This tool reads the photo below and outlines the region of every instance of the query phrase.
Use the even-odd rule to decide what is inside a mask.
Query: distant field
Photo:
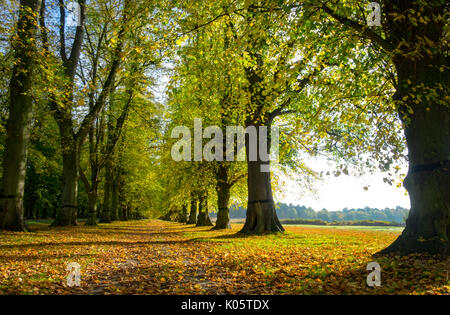
[[[282,222],[283,226],[298,227],[316,228],[335,229],[339,229],[348,230],[346,229],[355,230],[360,230],[377,231],[402,232],[404,228],[405,227],[387,226],[367,226],[345,225],[339,226],[323,225],[301,224],[283,224]],[[236,224],[242,224],[246,221],[243,219],[230,219],[231,223]],[[212,221],[215,222],[215,219]]]
[[[313,225],[288,225],[291,226],[301,227],[314,228],[336,229],[351,230],[359,230],[378,231],[401,232],[402,232],[404,228],[405,227],[385,226],[335,226]]]
[[[283,224],[286,226],[297,227],[318,228],[341,229],[361,230],[378,231],[401,232],[403,231],[404,227],[386,226],[325,226],[321,225],[299,224]],[[50,224],[54,219],[38,219],[36,220],[26,220],[27,224]],[[245,219],[231,219],[231,224],[244,224]],[[87,219],[78,219],[78,222],[85,222]],[[217,218],[213,218],[211,222],[215,222]]]

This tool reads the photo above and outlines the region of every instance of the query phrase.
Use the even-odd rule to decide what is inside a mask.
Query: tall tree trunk
[[[247,180],[248,186],[248,203],[245,224],[239,233],[252,234],[257,234],[277,232],[283,232],[284,230],[278,219],[275,209],[271,184],[271,174],[269,168],[270,162],[264,162],[261,153],[270,153],[270,138],[271,114],[266,111],[266,98],[263,94],[265,87],[265,79],[261,68],[264,63],[264,59],[259,50],[266,44],[258,39],[251,36],[248,53],[256,63],[256,67],[246,67],[245,71],[248,83],[247,90],[249,97],[249,102],[247,110],[246,124],[247,130],[252,127],[256,128],[256,135],[252,138],[248,132],[245,140],[248,176]],[[268,130],[266,139],[261,139],[259,126],[266,126]],[[249,15],[249,23],[254,17],[253,13]],[[261,167],[263,164],[266,169],[262,171]],[[251,152],[252,147],[257,152]]]
[[[111,193],[111,221],[115,221],[119,219],[118,206],[118,197],[120,185],[120,179],[121,175],[120,170],[115,172],[117,174],[116,175],[113,179]]]
[[[415,103],[413,99],[406,103],[412,111],[412,115],[403,105],[400,109],[400,117],[408,117],[404,122],[405,133],[408,149],[409,169],[403,185],[409,193],[411,204],[411,208],[403,234],[391,245],[381,253],[398,252],[404,254],[422,252],[437,254],[449,255],[450,225],[450,136],[450,107],[442,103],[432,101]],[[427,60],[422,60],[415,63],[405,59],[398,59],[396,63],[399,85],[395,98],[399,101],[411,95],[421,95],[424,100],[429,92],[419,88],[420,84],[435,90],[438,83],[448,89],[449,83],[449,72],[444,73],[439,70],[440,65],[428,66],[434,62]],[[445,92],[437,91],[437,95],[445,94]],[[408,82],[415,82],[415,86],[411,86]]]
[[[98,192],[98,184],[94,183],[91,189],[88,193],[88,218],[86,224],[92,226],[98,225],[97,224],[97,212]]]
[[[111,223],[111,201],[112,185],[113,175],[112,166],[110,162],[108,162],[105,168],[105,176],[104,193],[103,208],[100,220],[101,223]]]
[[[53,223],[52,226],[77,226],[78,192],[79,168],[79,151],[78,146],[73,139],[68,140],[63,138],[62,142],[63,154],[63,163],[62,178],[63,188],[61,200],[61,206]]]
[[[448,88],[450,81],[448,50],[446,36],[446,13],[448,6],[447,1],[434,1],[384,0],[382,9],[384,38],[358,23],[338,14],[326,6],[321,7],[337,20],[359,32],[390,54],[397,73],[394,100],[398,108],[399,116],[403,123],[408,150],[409,168],[404,184],[409,193],[411,204],[411,208],[404,231],[398,239],[386,249],[382,250],[381,254],[396,252],[403,254],[414,253],[425,253],[449,255],[450,225],[450,176],[449,172],[450,162],[450,116]]]
[[[228,169],[224,165],[220,164],[219,169],[217,175],[217,185],[216,187],[218,199],[218,210],[216,223],[214,229],[231,229],[229,214],[229,210],[230,190],[231,188],[228,182]]]
[[[271,172],[262,172],[261,166],[264,164],[268,167],[270,166],[269,162],[263,162],[261,158],[259,149],[261,144],[260,138],[260,134],[257,130],[256,144],[257,152],[256,157],[256,161],[250,161],[249,152],[252,139],[247,134],[246,139],[246,150],[248,174],[248,204],[245,224],[239,233],[252,234],[258,234],[276,232],[283,232],[284,229],[278,219],[275,208],[271,184]],[[270,140],[270,136],[269,134],[266,142],[264,142],[266,145],[265,151],[269,153]],[[258,128],[258,124],[252,124]]]
[[[41,219],[47,219],[47,206],[44,206],[42,212]]]
[[[449,9],[447,1],[431,1],[427,2],[402,0],[400,1],[385,1],[383,8],[386,18],[386,24],[393,53],[393,61],[397,74],[397,88],[394,99],[398,107],[399,116],[403,123],[408,150],[409,169],[403,184],[410,196],[411,208],[404,231],[398,239],[381,253],[399,252],[403,254],[416,253],[442,254],[448,256],[450,252],[450,110],[449,98],[450,74],[447,68],[449,64],[445,25],[445,11]],[[419,14],[422,22],[418,23],[408,16],[404,19],[397,20],[396,17],[406,12],[413,12],[410,14]]]
[[[21,0],[19,19],[17,27],[17,39],[13,42],[15,53],[15,62],[10,83],[10,97],[9,116],[7,122],[5,148],[3,159],[2,191],[0,197],[0,228],[19,231],[25,231],[24,218],[24,207],[23,202],[25,183],[27,158],[32,116],[32,95],[33,55],[36,49],[35,44],[35,35],[37,27],[37,19],[40,9],[41,1],[35,0]]]
[[[131,208],[129,204],[127,204],[126,207],[127,218],[132,219],[132,213]]]
[[[124,181],[124,177],[122,177],[119,186],[119,198],[118,203],[120,215],[120,220],[126,221],[128,218],[125,205],[125,198]]]
[[[213,225],[209,216],[208,211],[208,205],[207,198],[206,194],[201,194],[199,197],[199,211],[197,219],[197,223],[196,226],[213,226]]]
[[[121,204],[121,219],[122,221],[126,221],[128,220],[128,216],[125,205],[122,202]]]
[[[187,224],[196,224],[197,222],[197,199],[193,194],[191,197],[190,211],[189,218]]]
[[[187,223],[187,209],[186,204],[183,204],[181,211],[181,215],[180,213],[178,222],[181,223]]]
[[[25,213],[24,218],[27,219],[32,219],[33,215],[32,209],[32,205],[24,205]]]

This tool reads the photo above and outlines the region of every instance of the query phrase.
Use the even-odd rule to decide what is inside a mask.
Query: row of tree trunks
[[[85,0],[79,0],[80,8],[80,17],[79,24],[76,28],[75,38],[71,49],[70,58],[67,57],[63,49],[61,49],[61,56],[63,63],[64,75],[67,80],[64,90],[66,97],[59,101],[65,105],[61,107],[54,99],[50,103],[54,117],[58,124],[61,134],[63,158],[63,184],[62,205],[56,220],[51,225],[58,226],[76,225],[79,169],[80,159],[80,149],[88,134],[93,124],[103,109],[114,85],[114,78],[119,69],[121,58],[121,54],[124,44],[123,40],[127,18],[127,12],[130,2],[126,0],[122,13],[122,23],[118,35],[118,44],[115,48],[113,56],[114,57],[109,66],[106,79],[102,85],[101,91],[95,101],[91,104],[89,112],[84,118],[77,132],[75,134],[72,115],[73,103],[73,96],[75,73],[77,68],[83,42],[84,38]],[[62,48],[65,44],[64,32],[60,32],[60,42]],[[60,10],[60,14],[64,17],[65,11],[63,5]],[[64,29],[64,18],[61,18],[61,29]],[[92,212],[96,209],[91,208]]]

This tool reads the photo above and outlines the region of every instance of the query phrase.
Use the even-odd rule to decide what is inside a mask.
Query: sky
[[[406,191],[402,186],[399,188],[394,185],[391,186],[382,180],[387,175],[379,172],[372,174],[367,174],[360,177],[349,175],[342,175],[338,177],[331,176],[327,176],[321,181],[315,184],[315,193],[309,192],[297,184],[295,180],[283,178],[287,182],[283,186],[285,190],[283,196],[279,198],[279,201],[296,205],[302,205],[310,207],[317,211],[325,208],[330,211],[342,210],[344,208],[363,208],[367,206],[380,209],[389,208],[394,208],[398,206],[410,209],[410,201]],[[325,171],[330,170],[325,160],[317,159],[308,164],[311,168],[317,171]],[[368,191],[364,190],[364,186],[368,186]],[[405,165],[405,174],[407,166]]]

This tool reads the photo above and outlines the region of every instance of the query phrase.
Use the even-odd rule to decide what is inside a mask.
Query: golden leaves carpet
[[[450,263],[448,258],[419,255],[376,257],[371,256],[389,244],[399,235],[399,231],[384,231],[343,228],[335,229],[310,226],[286,226],[287,233],[282,234],[255,236],[245,236],[236,234],[241,225],[233,225],[233,230],[213,231],[206,227],[199,228],[189,225],[151,220],[112,223],[91,227],[82,225],[72,228],[51,228],[43,224],[32,224],[30,233],[0,232],[0,294],[450,294],[448,274]],[[376,260],[381,266],[381,287],[370,287],[366,286],[367,264]],[[67,265],[72,262],[80,264],[81,286],[69,287],[67,283]]]

